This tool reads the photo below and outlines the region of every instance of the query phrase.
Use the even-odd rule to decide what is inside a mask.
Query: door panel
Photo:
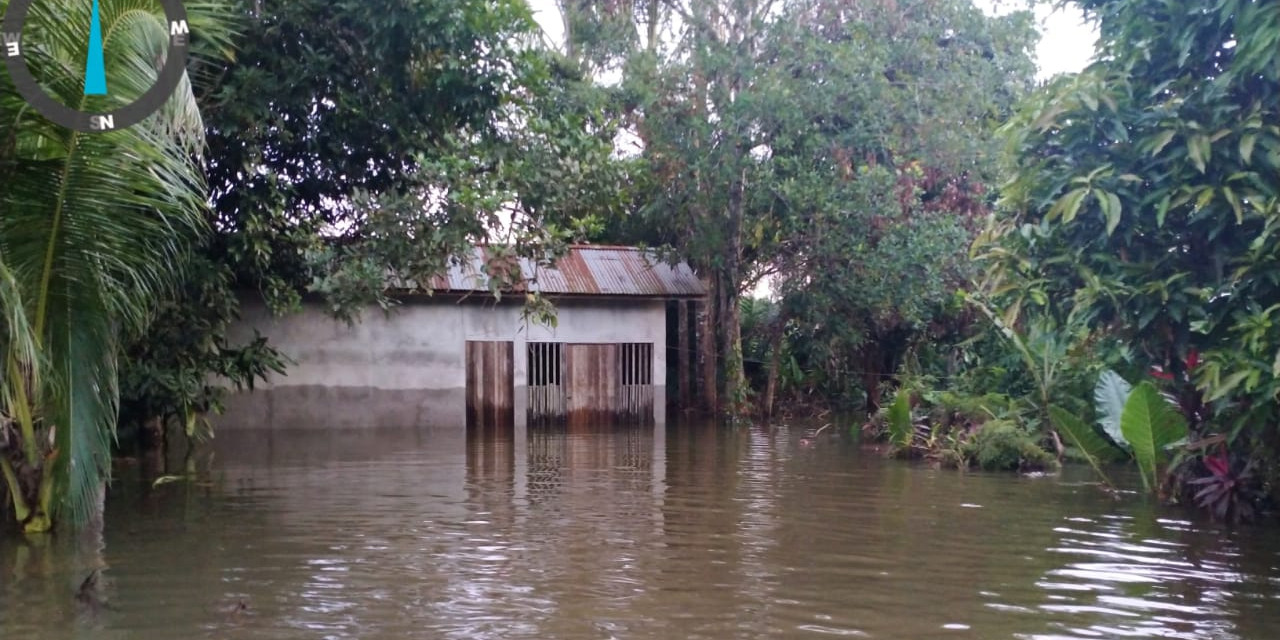
[[[466,417],[468,434],[478,434],[509,436],[514,435],[514,388],[513,343],[509,341],[466,341]]]
[[[591,426],[612,421],[617,411],[618,385],[618,344],[569,344],[565,346],[567,422],[570,428]]]

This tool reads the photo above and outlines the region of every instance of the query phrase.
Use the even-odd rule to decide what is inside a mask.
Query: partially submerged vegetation
[[[205,193],[198,155],[203,143],[202,124],[190,84],[183,82],[167,106],[140,125],[99,136],[65,130],[35,113],[7,83],[0,84],[0,258],[0,470],[0,490],[13,520],[29,533],[48,532],[59,519],[86,521],[100,510],[119,407],[118,379],[120,344],[145,335],[156,300],[170,296],[184,274],[185,256],[208,230],[204,216]],[[138,96],[155,82],[154,43],[169,31],[162,12],[121,15],[120,6],[105,1],[107,25],[116,27],[113,54],[121,61],[111,79],[118,95]],[[58,70],[81,67],[85,56],[56,43],[77,42],[87,30],[88,14],[67,16],[56,10],[32,11],[26,29],[43,34],[44,46],[30,48],[26,58],[37,77],[58,76]],[[194,49],[197,62],[215,59],[231,37],[223,9],[204,3],[191,3],[191,24],[204,32],[202,45]],[[50,90],[59,100],[105,111],[103,99],[79,95],[80,84],[62,82]]]
[[[690,262],[712,286],[701,356],[714,367],[706,409],[734,418],[818,409],[868,411],[899,454],[951,466],[1042,472],[1070,459],[1090,464],[1105,485],[1111,464],[1131,460],[1151,494],[1204,506],[1220,518],[1246,518],[1266,509],[1280,481],[1280,248],[1272,239],[1280,225],[1280,10],[1258,0],[1079,0],[1102,29],[1097,63],[1036,89],[1030,12],[990,17],[968,0],[690,0],[560,4],[565,38],[547,43],[523,2],[234,2],[221,14],[212,3],[189,2],[198,43],[190,87],[150,125],[88,139],[49,127],[0,82],[0,334],[6,362],[0,399],[0,461],[9,516],[32,531],[47,530],[59,514],[83,518],[105,474],[118,418],[160,435],[173,427],[200,434],[228,386],[247,387],[290,364],[263,338],[237,345],[227,337],[243,290],[256,291],[277,313],[289,313],[305,295],[324,301],[335,317],[358,323],[362,308],[395,308],[383,286],[387,272],[422,282],[476,241],[547,264],[575,240],[648,245]],[[530,294],[528,311],[545,322],[553,316],[548,302]],[[765,277],[773,284],[771,301],[744,297]]]
[[[1059,464],[1055,456],[1041,447],[1036,434],[1020,417],[1012,399],[996,393],[978,397],[963,396],[951,392],[904,388],[899,389],[893,402],[882,412],[875,415],[863,428],[873,435],[882,433],[890,445],[890,455],[926,461],[934,465],[960,469],[975,468],[991,471],[1013,471],[1035,473],[1057,470]]]
[[[980,339],[955,345],[971,365],[936,386],[970,396],[996,391],[1027,399],[1020,413],[1031,434],[1043,441],[1060,436],[1070,454],[1089,462],[1105,483],[1109,463],[1128,460],[1137,466],[1145,489],[1163,499],[1197,504],[1223,519],[1248,519],[1273,505],[1280,483],[1280,335],[1278,331],[1280,246],[1271,240],[1280,217],[1280,75],[1274,52],[1280,44],[1280,13],[1273,3],[1228,0],[1210,5],[1192,1],[1092,0],[1080,3],[1100,22],[1102,56],[1081,74],[1059,78],[1030,99],[1003,132],[1009,142],[1012,180],[1001,189],[1002,202],[973,247],[973,257],[985,269],[969,297],[1020,362],[1014,367],[995,344]],[[1027,377],[1022,383],[996,384],[1001,368]]]

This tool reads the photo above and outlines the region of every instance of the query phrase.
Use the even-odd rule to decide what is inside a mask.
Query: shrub
[[[950,391],[943,391],[936,394],[930,414],[933,421],[946,426],[968,427],[974,425],[979,425],[994,419],[1001,419],[1016,414],[1016,407],[1008,396],[997,393],[990,393],[982,395],[975,395]]]
[[[1012,420],[992,420],[985,423],[970,442],[970,456],[982,470],[996,471],[1057,469],[1058,462],[1050,453],[1041,448],[1031,436],[1026,433]]]

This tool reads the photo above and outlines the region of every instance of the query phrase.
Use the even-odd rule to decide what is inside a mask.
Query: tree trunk
[[[690,407],[691,359],[691,347],[689,337],[689,306],[693,303],[683,300],[676,301],[677,309],[677,396],[680,409],[684,410]]]
[[[868,372],[863,374],[863,382],[866,394],[865,410],[869,414],[873,414],[878,410],[881,405],[881,395],[879,383],[879,377],[872,373]]]
[[[866,398],[865,409],[868,414],[874,414],[882,405],[880,386],[881,381],[880,370],[880,350],[874,341],[866,344],[862,347],[860,361],[861,376]]]
[[[659,0],[650,0],[648,7],[648,22],[647,29],[646,48],[649,53],[653,53],[657,51],[659,9]]]
[[[104,527],[106,483],[102,481],[97,488],[92,511],[89,518],[77,533],[76,563],[77,577],[81,582],[74,599],[95,614],[106,604],[104,579],[101,574],[107,567],[103,553],[105,549]]]
[[[572,29],[573,17],[571,13],[577,10],[569,3],[560,1],[559,6],[563,32],[563,38],[564,54],[566,58],[581,65],[583,61],[576,59],[576,39]]]
[[[704,410],[709,414],[713,414],[718,410],[717,382],[716,331],[716,295],[713,285],[707,300],[698,304],[701,308],[701,323],[699,339],[699,360],[702,370],[701,391]]]
[[[723,408],[726,413],[733,416],[741,415],[745,409],[746,395],[746,384],[744,375],[741,339],[741,317],[736,290],[735,279],[731,280],[727,273],[722,278],[720,289],[720,339],[723,374]]]
[[[89,569],[99,569],[105,566],[102,557],[102,552],[105,546],[104,530],[106,482],[100,482],[93,498],[93,507],[88,520],[84,522],[78,533],[79,545],[79,550]]]
[[[782,344],[784,333],[785,321],[780,315],[772,329],[770,340],[770,354],[765,388],[761,404],[762,415],[767,418],[772,417],[774,413],[774,404],[780,371]]]
[[[870,414],[879,409],[882,403],[880,388],[882,382],[892,379],[897,372],[906,348],[909,332],[901,329],[893,329],[874,335],[860,349],[862,377],[867,398],[866,409]]]
[[[724,265],[717,273],[720,310],[720,342],[722,351],[725,406],[726,412],[734,416],[741,415],[746,408],[746,385],[743,366],[738,288],[741,281],[740,270],[742,251],[742,229],[745,176],[741,173],[729,188],[727,212],[728,216],[726,235],[730,242],[723,255]],[[739,156],[745,154],[745,149],[739,148]]]

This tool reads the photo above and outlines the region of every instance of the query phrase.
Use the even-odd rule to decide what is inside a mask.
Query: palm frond
[[[40,388],[42,356],[39,347],[39,341],[28,321],[28,317],[18,284],[0,254],[0,356],[5,363],[11,360],[18,365],[30,388]],[[0,414],[5,413],[6,409],[14,405],[13,389],[7,380],[8,372],[0,371],[0,403]]]
[[[25,309],[26,321],[45,360],[48,382],[38,400],[47,426],[55,430],[54,470],[58,509],[78,522],[91,513],[98,484],[109,477],[108,459],[117,416],[117,348],[121,332],[142,330],[157,300],[177,285],[185,254],[206,229],[206,192],[198,163],[203,127],[189,82],[184,83],[161,111],[136,126],[104,133],[86,134],[60,129],[27,107],[7,84],[0,84],[0,250]],[[143,0],[100,0],[110,96],[84,96],[82,83],[88,11],[72,11],[63,3],[34,3],[25,27],[28,65],[48,93],[68,105],[106,112],[132,100],[152,85],[163,62],[168,29],[159,3]],[[226,4],[188,1],[189,18],[213,43],[224,42],[228,33],[217,26]]]

